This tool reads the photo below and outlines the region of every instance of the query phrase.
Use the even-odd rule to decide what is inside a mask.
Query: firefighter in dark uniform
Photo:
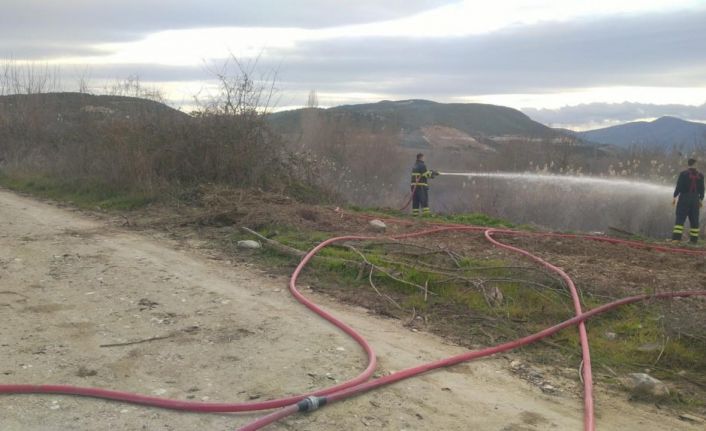
[[[421,213],[425,216],[430,216],[430,212],[428,196],[428,180],[439,175],[437,171],[428,170],[424,162],[424,155],[420,152],[416,157],[416,161],[412,170],[411,183],[411,189],[413,193],[412,212],[412,216],[417,216]]]
[[[702,202],[704,198],[704,175],[698,171],[694,166],[697,160],[690,158],[687,163],[688,169],[680,173],[674,193],[672,205],[676,205],[676,219],[672,237],[672,242],[677,242],[681,240],[684,229],[684,222],[688,216],[690,228],[689,233],[689,239],[692,244],[696,244],[699,237],[699,211],[702,206]]]

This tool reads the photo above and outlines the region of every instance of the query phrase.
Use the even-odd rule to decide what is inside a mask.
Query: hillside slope
[[[4,124],[1,119],[7,120],[20,116],[35,115],[61,122],[84,119],[118,118],[127,119],[149,115],[157,116],[167,119],[184,119],[190,116],[159,102],[141,98],[133,97],[101,95],[93,95],[81,93],[68,93],[49,93],[24,95],[14,95],[0,96],[0,125]]]
[[[687,121],[678,118],[665,116],[650,122],[642,121],[577,133],[579,137],[585,140],[597,143],[613,145],[625,148],[633,145],[654,148],[670,149],[675,147],[687,149],[706,144],[706,124]]]
[[[510,137],[536,139],[549,139],[560,135],[556,131],[531,119],[521,112],[511,108],[485,104],[463,104],[459,103],[447,104],[423,100],[406,100],[402,101],[383,101],[369,104],[347,105],[326,109],[301,109],[274,113],[269,118],[275,129],[286,135],[301,132],[303,119],[314,111],[327,122],[346,122],[360,129],[376,132],[393,130],[402,133],[402,146],[412,148],[426,148],[433,147],[434,133],[427,133],[434,128],[443,128],[457,139],[468,140],[480,140],[497,137]]]

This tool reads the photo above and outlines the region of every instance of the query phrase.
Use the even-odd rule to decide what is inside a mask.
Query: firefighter
[[[411,183],[411,189],[413,193],[412,215],[417,216],[421,213],[425,216],[431,216],[428,199],[428,180],[439,175],[437,171],[428,170],[424,162],[424,155],[420,152],[416,157],[416,161],[412,170]]]
[[[689,168],[679,174],[673,197],[672,205],[676,207],[676,219],[672,237],[672,242],[677,242],[681,241],[684,228],[684,222],[688,216],[690,225],[689,236],[690,243],[696,244],[699,236],[699,211],[702,206],[702,202],[704,198],[704,175],[695,169],[696,159],[690,158],[687,163]]]

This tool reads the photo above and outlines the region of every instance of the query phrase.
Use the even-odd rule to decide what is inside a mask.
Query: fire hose
[[[317,245],[304,256],[291,276],[289,284],[290,291],[297,300],[354,339],[366,353],[369,363],[360,375],[345,382],[314,392],[261,402],[215,403],[177,400],[98,388],[63,385],[0,384],[0,394],[39,394],[46,393],[72,395],[101,398],[169,409],[197,412],[241,412],[274,409],[284,407],[241,428],[244,431],[256,430],[294,413],[314,410],[320,407],[369,390],[442,367],[448,366],[520,347],[549,336],[569,326],[582,325],[585,320],[623,305],[650,299],[664,299],[677,297],[706,296],[706,291],[667,292],[627,297],[584,312],[574,294],[575,288],[572,279],[559,268],[524,250],[497,241],[493,236],[499,234],[546,236],[587,239],[666,252],[706,255],[706,251],[657,246],[631,241],[585,235],[531,233],[504,229],[491,229],[474,226],[454,225],[438,226],[417,232],[391,236],[395,239],[404,239],[444,232],[460,231],[471,232],[484,232],[485,238],[495,245],[526,256],[560,275],[572,291],[576,316],[537,333],[516,340],[480,350],[472,351],[404,370],[373,380],[369,380],[376,367],[375,351],[363,337],[347,325],[302,295],[296,287],[297,279],[310,260],[325,247],[336,242],[358,240],[379,240],[378,236],[343,236],[328,239]],[[593,410],[592,381],[587,339],[584,328],[581,334],[582,352],[584,356],[584,430],[591,431],[595,429]]]

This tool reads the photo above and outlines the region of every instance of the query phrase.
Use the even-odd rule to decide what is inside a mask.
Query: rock
[[[557,392],[557,388],[556,388],[548,383],[545,383],[541,385],[540,389],[545,393],[550,394],[554,394]]]
[[[669,396],[670,393],[668,387],[661,381],[645,373],[632,373],[627,377],[629,377],[625,383],[630,390],[633,396],[639,397],[658,398],[663,398]]]
[[[488,291],[484,291],[485,297],[489,304],[493,306],[498,306],[502,304],[504,297],[501,290],[497,287],[493,287]]]
[[[662,347],[662,345],[658,343],[648,343],[638,347],[637,350],[643,352],[651,352],[660,350]]]
[[[382,221],[378,219],[374,219],[369,222],[369,224],[374,231],[384,232],[386,229],[386,224]]]
[[[96,370],[87,368],[81,365],[76,373],[77,377],[85,377],[98,375]]]
[[[237,242],[237,244],[238,248],[245,249],[259,249],[262,247],[260,243],[256,241],[252,240],[242,240]]]
[[[520,369],[524,367],[524,365],[521,361],[517,360],[513,360],[510,364],[510,367],[515,370],[516,370]]]
[[[608,332],[610,331],[603,333],[604,338],[608,339],[609,340],[614,340],[617,338],[617,334],[614,332]]]

